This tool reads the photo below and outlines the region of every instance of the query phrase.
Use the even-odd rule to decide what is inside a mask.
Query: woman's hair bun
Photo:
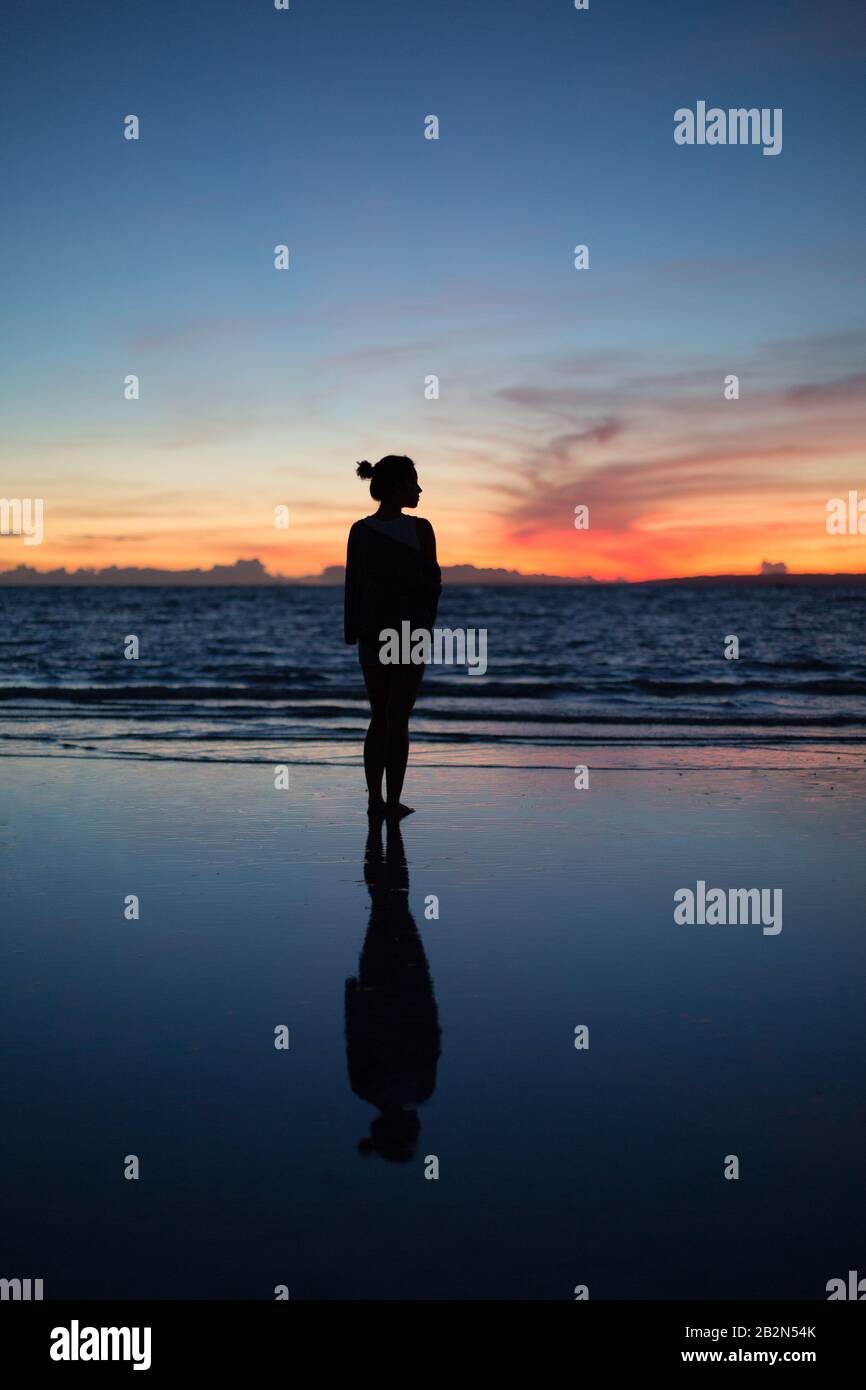
[[[417,482],[414,463],[411,459],[405,456],[385,455],[374,464],[366,460],[358,462],[356,469],[357,474],[361,479],[370,479],[370,494],[376,501],[383,501],[405,484]]]

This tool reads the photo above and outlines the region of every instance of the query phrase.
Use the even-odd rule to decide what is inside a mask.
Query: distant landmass
[[[522,584],[563,585],[594,584],[598,582],[590,576],[576,578],[542,574],[525,574],[518,571],[501,568],[480,568],[470,564],[442,566],[443,583],[472,585],[483,584]],[[336,565],[325,568],[319,576],[309,576],[284,582],[326,586],[343,584],[345,571],[343,566]]]
[[[340,565],[327,566],[320,574],[296,577],[270,575],[259,558],[237,560],[233,565],[217,565],[209,569],[170,570],[113,566],[101,569],[56,570],[41,572],[24,565],[0,573],[0,585],[39,586],[298,586],[337,587],[344,583],[344,567]],[[592,577],[574,578],[541,574],[523,574],[515,570],[478,568],[469,564],[443,567],[443,582],[463,584],[518,584],[571,585],[597,583]]]
[[[244,586],[299,586],[338,587],[344,583],[344,566],[330,565],[316,575],[289,577],[269,574],[259,558],[237,560],[233,565],[216,565],[209,569],[168,570],[149,568],[112,566],[100,569],[80,568],[72,571],[62,568],[43,572],[23,564],[0,573],[0,586],[10,587],[93,586],[179,586],[202,587]],[[683,586],[732,585],[759,587],[802,585],[866,586],[866,573],[800,574],[788,572],[784,564],[764,561],[758,574],[730,574],[690,576],[678,578],[631,581],[632,585]],[[503,568],[480,568],[470,564],[443,567],[443,583],[448,584],[477,585],[533,585],[562,586],[624,584],[626,580],[598,581],[591,576],[571,577],[542,574],[527,574]]]

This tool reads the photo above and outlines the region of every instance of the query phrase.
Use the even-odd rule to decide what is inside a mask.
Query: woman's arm
[[[421,554],[429,574],[431,588],[432,610],[431,622],[435,620],[438,609],[438,603],[441,592],[441,570],[438,563],[435,533],[430,522],[422,518],[417,518],[417,533]]]
[[[360,564],[359,549],[359,541],[356,529],[357,522],[350,530],[348,539],[344,589],[344,639],[347,644],[355,644],[358,638],[359,569]]]
[[[435,533],[430,522],[423,518],[416,518],[416,531],[422,556],[430,564],[438,568]]]

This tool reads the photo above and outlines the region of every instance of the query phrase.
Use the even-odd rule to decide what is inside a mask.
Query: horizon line
[[[125,566],[79,567],[73,570],[61,567],[43,571],[23,563],[0,571],[0,585],[8,584],[12,587],[54,587],[108,584],[145,587],[159,584],[194,587],[200,580],[208,587],[232,587],[307,586],[338,587],[343,583],[344,565],[338,564],[326,565],[318,574],[288,575],[270,572],[257,556],[205,568],[170,569],[157,566]],[[763,562],[760,570],[748,572],[699,573],[674,576],[662,576],[633,580],[624,578],[598,579],[591,575],[569,576],[485,566],[466,562],[442,566],[443,582],[460,583],[452,573],[462,572],[478,578],[474,581],[493,585],[529,583],[571,586],[633,586],[716,581],[759,582],[824,580],[866,582],[866,571],[789,571],[786,565]],[[127,582],[121,576],[131,576]]]

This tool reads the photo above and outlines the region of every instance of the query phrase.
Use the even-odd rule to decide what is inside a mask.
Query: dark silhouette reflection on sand
[[[409,909],[409,873],[399,824],[388,823],[384,848],[382,820],[371,821],[365,849],[364,874],[371,901],[370,916],[356,977],[345,982],[345,1021],[348,1071],[352,1090],[360,1098],[377,1107],[380,1113],[372,1120],[369,1136],[358,1143],[360,1154],[376,1154],[393,1162],[408,1162],[414,1155],[421,1126],[415,1107],[430,1099],[435,1088],[440,1039],[437,1008],[428,964],[419,932]]]

